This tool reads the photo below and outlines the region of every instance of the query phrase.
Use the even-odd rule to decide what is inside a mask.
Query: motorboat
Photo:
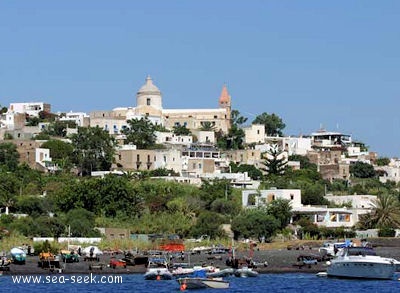
[[[168,267],[168,263],[165,258],[149,258],[148,264],[147,265],[147,269],[143,277],[147,280],[171,280],[173,277],[172,273],[170,272]]]
[[[392,258],[386,258],[376,255],[376,252],[372,248],[366,247],[345,247],[342,251],[338,253],[337,257],[327,262],[327,277],[354,278],[377,279],[392,279],[399,263],[398,261]]]
[[[201,289],[205,288],[220,289],[228,289],[230,285],[228,281],[224,280],[221,278],[203,278],[188,277],[184,278],[178,278],[177,281],[180,285],[180,287],[182,291],[186,289]]]
[[[202,289],[206,288],[219,289],[225,289],[229,288],[230,285],[228,281],[224,280],[222,279],[224,278],[211,278],[206,276],[206,272],[203,270],[199,270],[194,272],[193,277],[178,278],[177,281],[180,285],[181,292],[182,291],[188,289]]]
[[[244,278],[249,277],[256,277],[258,276],[258,272],[254,270],[253,269],[246,266],[242,266],[241,268],[235,270],[234,274],[236,277],[240,277]]]
[[[172,275],[176,277],[185,277],[191,275],[192,275],[195,270],[194,268],[180,266],[172,270]]]
[[[319,252],[322,258],[324,258],[324,259],[336,256],[336,255],[339,251],[343,250],[343,248],[347,246],[351,246],[351,243],[349,242],[326,242],[319,248]]]

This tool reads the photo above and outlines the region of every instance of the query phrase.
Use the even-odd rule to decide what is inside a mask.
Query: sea
[[[4,275],[0,277],[0,292],[44,293],[42,292],[57,293],[77,292],[81,293],[90,292],[96,293],[133,292],[153,292],[157,293],[170,292],[182,292],[179,285],[176,280],[162,280],[156,281],[144,280],[143,275],[139,274],[113,275],[58,275],[37,275],[32,277],[41,277],[35,281],[40,283],[33,283],[32,278],[28,284],[26,278],[24,283],[21,275],[18,283],[16,277]],[[257,277],[251,278],[240,278],[232,276],[226,279],[230,281],[230,289],[209,289],[187,290],[184,291],[205,292],[249,292],[253,293],[262,292],[297,292],[312,293],[316,292],[335,293],[387,292],[400,292],[400,274],[396,274],[391,280],[362,280],[336,279],[324,277],[319,277],[314,274],[306,273],[290,273],[286,274],[261,274]]]

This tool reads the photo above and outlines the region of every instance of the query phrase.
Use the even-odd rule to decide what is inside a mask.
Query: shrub
[[[396,232],[393,228],[389,227],[384,227],[380,229],[379,229],[378,233],[378,237],[394,237],[396,233]]]

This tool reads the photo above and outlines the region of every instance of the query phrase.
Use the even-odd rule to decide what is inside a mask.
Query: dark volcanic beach
[[[298,267],[293,264],[297,264],[297,257],[302,254],[314,254],[318,255],[318,246],[307,246],[303,249],[293,249],[289,250],[284,248],[280,249],[255,249],[253,255],[253,260],[260,264],[255,269],[260,273],[308,272],[314,273],[326,270],[325,261],[320,262],[316,265]],[[126,268],[118,267],[114,269],[108,266],[111,257],[119,258],[123,258],[124,254],[110,255],[101,255],[99,262],[83,261],[83,256],[78,263],[63,263],[64,268],[62,273],[71,274],[86,274],[90,273],[103,274],[119,274],[144,273],[146,269],[144,265],[128,266]],[[226,261],[229,256],[228,254],[216,255],[202,253],[200,254],[185,254],[185,259],[173,259],[172,262],[184,262],[193,265],[200,265],[204,264],[222,268],[226,268]],[[10,271],[4,272],[4,274],[20,275],[33,274],[56,274],[57,270],[52,272],[48,269],[44,269],[38,266],[38,256],[28,256],[25,265],[13,264],[10,265]],[[400,239],[374,239],[372,243],[378,255],[394,258],[400,261]],[[249,251],[237,251],[237,258],[249,256]],[[97,264],[103,264],[102,269],[89,269],[90,265],[95,265]],[[261,265],[266,261],[268,266]]]

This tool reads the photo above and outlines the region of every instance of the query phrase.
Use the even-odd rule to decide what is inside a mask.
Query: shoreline
[[[300,266],[296,265],[298,255],[319,255],[318,247],[312,247],[305,249],[272,249],[254,250],[252,258],[255,262],[262,264],[267,261],[268,267],[259,266],[253,270],[261,274],[301,273],[316,273],[326,271],[326,261],[319,262],[315,265],[298,267]],[[108,266],[111,258],[121,259],[125,256],[121,254],[114,255],[106,254],[101,256],[99,262],[85,261],[83,257],[80,257],[80,261],[75,263],[60,263],[65,267],[61,273],[64,274],[98,274],[107,275],[118,274],[122,275],[129,274],[144,274],[146,270],[145,265],[140,265],[112,268]],[[217,268],[223,269],[228,267],[226,264],[229,254],[210,255],[205,253],[195,254],[190,254],[186,253],[184,259],[172,259],[172,262],[181,263],[187,263],[191,266],[198,265],[211,265]],[[3,275],[38,275],[61,274],[57,269],[53,271],[41,268],[38,264],[39,256],[27,256],[25,265],[16,264],[10,264],[10,271],[3,271]],[[392,241],[385,243],[377,243],[375,250],[377,254],[383,257],[388,257],[400,260],[400,239],[397,241]],[[250,256],[248,251],[236,251],[236,257],[240,259]],[[90,267],[97,264],[102,264],[102,269]]]

